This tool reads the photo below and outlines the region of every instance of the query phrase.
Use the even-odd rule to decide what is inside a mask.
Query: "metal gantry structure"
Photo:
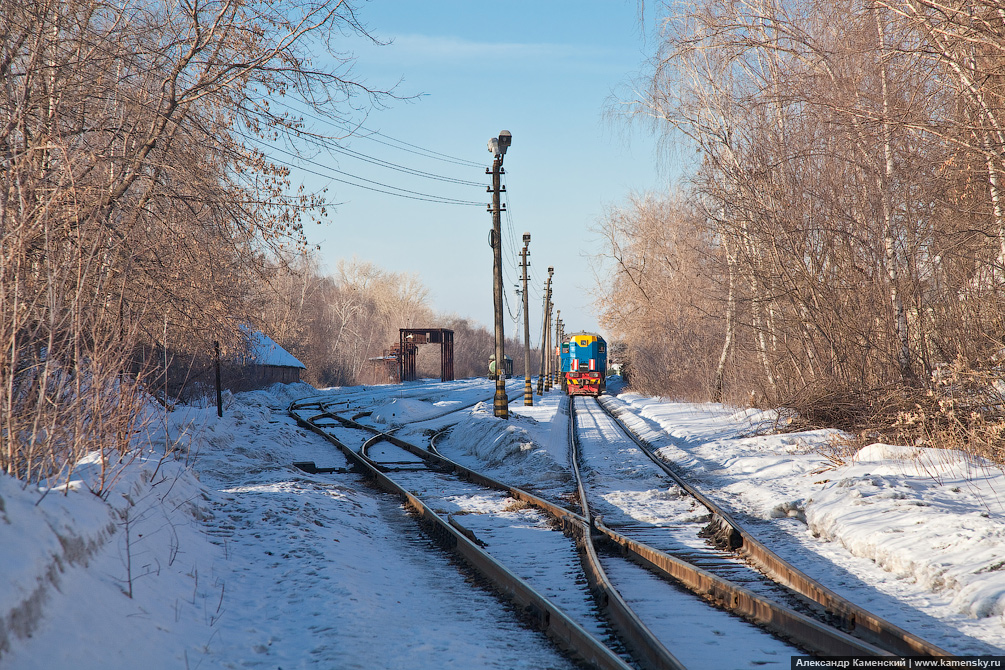
[[[399,370],[399,380],[403,382],[416,380],[417,376],[416,362],[418,346],[424,344],[441,344],[441,381],[454,381],[454,367],[453,330],[442,328],[400,328],[397,355]]]

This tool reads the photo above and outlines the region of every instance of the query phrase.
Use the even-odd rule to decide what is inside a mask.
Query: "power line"
[[[372,191],[405,198],[447,204],[470,206],[483,206],[483,202],[465,200],[410,190],[358,176],[320,163],[279,147],[272,146],[267,149],[287,155],[299,162],[307,163],[329,172],[321,172],[307,168],[300,164],[274,159],[279,164],[338,182]],[[331,173],[339,174],[374,186],[369,186],[334,177]],[[258,142],[258,139],[236,130],[235,132],[249,141]]]
[[[518,245],[511,211],[512,207],[512,200],[508,190],[506,188],[507,200],[505,214],[505,232],[510,244],[511,248],[517,249]],[[511,284],[518,284],[521,278],[511,275],[514,268],[505,263],[503,266],[503,272],[505,276],[505,281]],[[508,293],[506,293],[507,309],[515,322],[519,319],[519,317],[522,312],[522,301],[519,302],[517,311],[515,316],[509,304]],[[502,177],[505,181],[505,172]],[[519,258],[519,252],[516,257]]]
[[[330,151],[341,154],[345,154],[362,161],[415,176],[466,186],[481,187],[483,183],[477,182],[431,173],[400,165],[345,148],[328,142],[322,142],[323,146]]]
[[[389,147],[435,160],[471,167],[482,168],[482,164],[477,162],[449,155],[394,138],[379,131],[373,130],[345,119],[323,118],[306,110],[300,109],[287,105],[288,109],[307,118],[326,124],[330,124],[339,128],[357,138],[366,139]],[[385,138],[383,140],[374,139],[377,137]],[[357,134],[361,130],[366,134]]]
[[[293,130],[306,141],[316,147],[322,147],[331,152],[342,154],[373,164],[390,169],[425,178],[463,185],[481,187],[483,183],[435,173],[402,165],[342,146],[333,138],[298,130]]]

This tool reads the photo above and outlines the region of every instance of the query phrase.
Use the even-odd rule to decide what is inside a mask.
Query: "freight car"
[[[563,375],[563,388],[568,395],[587,395],[598,396],[606,390],[607,344],[603,337],[596,333],[580,332],[568,335],[568,341],[562,343],[560,358]]]

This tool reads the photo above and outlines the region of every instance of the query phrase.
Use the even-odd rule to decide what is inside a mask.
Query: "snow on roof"
[[[248,339],[249,362],[260,365],[301,368],[306,369],[305,365],[262,332],[242,326],[242,330]]]

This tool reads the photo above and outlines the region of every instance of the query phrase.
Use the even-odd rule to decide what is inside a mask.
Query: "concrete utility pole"
[[[543,322],[541,345],[541,360],[540,371],[537,386],[537,394],[542,396],[544,389],[545,378],[546,372],[547,348],[547,337],[549,330],[549,324],[548,317],[550,309],[551,283],[552,276],[554,272],[554,268],[549,265],[548,272],[548,277],[546,281],[544,299],[543,314],[542,318]]]
[[[530,355],[530,345],[529,341],[530,333],[528,299],[528,272],[529,264],[528,259],[531,236],[529,232],[523,234],[524,246],[522,252],[522,281],[524,324],[524,367],[525,375],[524,406],[533,406],[533,392],[531,382]]]
[[[488,206],[492,216],[493,225],[490,240],[493,250],[493,288],[494,310],[496,388],[494,398],[494,415],[508,420],[508,401],[505,388],[505,375],[506,371],[504,345],[501,232],[501,214],[503,208],[500,202],[500,194],[503,190],[501,181],[503,158],[512,141],[512,134],[504,129],[497,138],[492,138],[488,143],[488,148],[494,157],[491,172],[486,167],[486,173],[492,175],[492,184],[489,190],[493,193],[492,204]]]
[[[560,322],[560,346],[565,340],[565,334],[564,321]],[[564,378],[564,372],[563,375],[563,382],[565,381]]]

